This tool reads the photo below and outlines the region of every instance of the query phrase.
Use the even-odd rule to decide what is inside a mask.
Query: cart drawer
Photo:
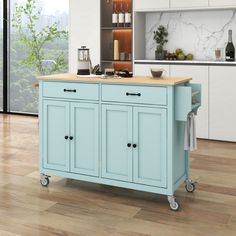
[[[138,86],[108,85],[102,85],[102,100],[104,101],[119,102],[129,103],[148,104],[163,105],[167,105],[167,88],[165,87],[150,87]]]
[[[99,91],[98,84],[84,84],[80,83],[56,82],[58,83],[52,82],[44,82],[43,85],[43,96],[46,97],[61,98],[68,99],[72,99],[93,100],[98,100],[99,98]]]

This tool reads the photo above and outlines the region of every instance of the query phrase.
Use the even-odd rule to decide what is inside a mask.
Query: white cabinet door
[[[146,1],[142,0],[134,0],[134,10],[137,11],[153,11],[155,10],[169,8],[169,0],[144,0]]]
[[[197,123],[197,137],[200,138],[208,139],[209,137],[209,131],[208,127],[209,119],[208,109],[209,99],[208,91],[209,87],[208,70],[208,66],[180,65],[172,65],[171,64],[170,69],[171,76],[190,76],[194,79],[190,82],[201,84],[202,88],[202,104],[198,111],[197,118],[196,117]]]
[[[164,65],[158,64],[160,65],[154,64],[135,64],[134,67],[134,74],[138,76],[152,76],[151,73],[150,69],[152,68],[155,69],[161,68],[165,70],[166,72],[167,77],[169,74],[169,65]]]
[[[85,0],[70,0],[70,11],[69,46],[69,70],[72,74],[77,72],[77,50],[82,46],[86,46],[90,49],[90,53],[91,59],[93,65],[100,63],[100,1],[89,0],[83,1]]]
[[[171,8],[183,8],[187,7],[185,8],[197,7],[201,7],[208,6],[208,0],[170,0],[170,4]]]
[[[210,79],[209,88],[210,88],[209,92],[210,96],[209,99],[210,101],[209,108],[210,114],[209,112],[210,118],[209,123],[210,127],[209,132],[210,139],[229,141],[236,142],[236,95],[235,91],[236,85],[236,68],[229,66],[210,66]]]
[[[236,6],[236,1],[234,0],[209,0],[209,6]]]

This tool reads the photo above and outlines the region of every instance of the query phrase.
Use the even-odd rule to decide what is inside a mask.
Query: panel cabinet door
[[[61,171],[69,171],[69,150],[70,144],[69,139],[65,139],[66,136],[69,136],[69,109],[70,105],[69,102],[55,101],[48,100],[44,100],[43,103],[43,137],[42,135],[43,143],[42,141],[43,147],[42,155],[43,163],[43,167],[46,168]]]
[[[73,138],[71,145],[71,172],[87,175],[94,176],[98,176],[98,142],[98,104],[75,103],[71,103],[71,132],[70,134]]]
[[[171,9],[172,8],[183,8],[200,7],[207,7],[208,5],[208,0],[170,0]]]
[[[171,76],[190,76],[193,78],[192,82],[195,83],[200,83],[202,87],[202,104],[198,111],[197,118],[196,116],[197,126],[197,137],[200,138],[208,139],[209,137],[209,87],[209,83],[208,66],[180,65],[171,65],[170,68],[171,72]]]
[[[236,1],[234,0],[209,0],[209,6],[236,6]]]
[[[109,105],[102,105],[102,177],[112,179],[131,182],[132,180],[132,148],[127,146],[128,143],[132,143],[132,107],[127,106]]]
[[[134,0],[134,7],[135,11],[150,11],[148,10],[152,11],[160,9],[169,8],[169,0],[144,0],[146,1],[140,0]]]
[[[154,69],[159,69],[161,68],[165,70],[166,71],[166,75],[169,76],[169,67],[171,66],[167,65],[163,65],[159,64],[160,65],[154,64],[156,65],[150,64],[135,64],[134,69],[134,74],[137,76],[152,76],[151,72],[151,68]]]
[[[147,108],[135,107],[133,113],[133,143],[137,145],[137,147],[133,149],[133,171],[134,169],[133,177],[135,183],[155,186],[162,187],[166,187],[167,183],[166,175],[167,171],[167,149],[167,129],[166,125],[167,113],[166,109],[152,108]]]
[[[210,74],[209,95],[210,93],[209,102],[210,100],[209,109],[209,118],[210,116],[209,123],[209,133],[210,139],[220,140],[227,141],[231,141],[236,142],[236,100],[235,96],[236,80],[236,68],[232,66],[210,66]]]

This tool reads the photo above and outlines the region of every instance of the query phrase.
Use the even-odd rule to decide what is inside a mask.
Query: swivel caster
[[[43,175],[41,175],[40,182],[43,187],[47,187],[50,181],[49,180],[49,176]]]
[[[195,183],[190,180],[187,180],[186,183],[185,188],[187,192],[192,193],[195,191],[196,187]]]
[[[179,203],[177,202],[175,197],[173,196],[168,196],[168,200],[170,205],[170,209],[174,211],[178,211],[179,209]]]

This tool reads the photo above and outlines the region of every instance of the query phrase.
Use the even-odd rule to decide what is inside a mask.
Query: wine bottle
[[[113,6],[112,23],[113,27],[117,27],[118,25],[118,12],[116,7],[116,3],[114,3]]]
[[[130,27],[131,25],[131,12],[129,10],[129,5],[127,2],[126,6],[125,17],[125,25],[126,27]]]
[[[118,15],[119,17],[118,16],[119,27],[124,27],[125,21],[125,15],[123,7],[123,3],[121,1],[120,6],[120,11]]]
[[[235,49],[232,39],[232,30],[229,30],[228,33],[228,42],[226,48],[226,61],[235,61]]]

